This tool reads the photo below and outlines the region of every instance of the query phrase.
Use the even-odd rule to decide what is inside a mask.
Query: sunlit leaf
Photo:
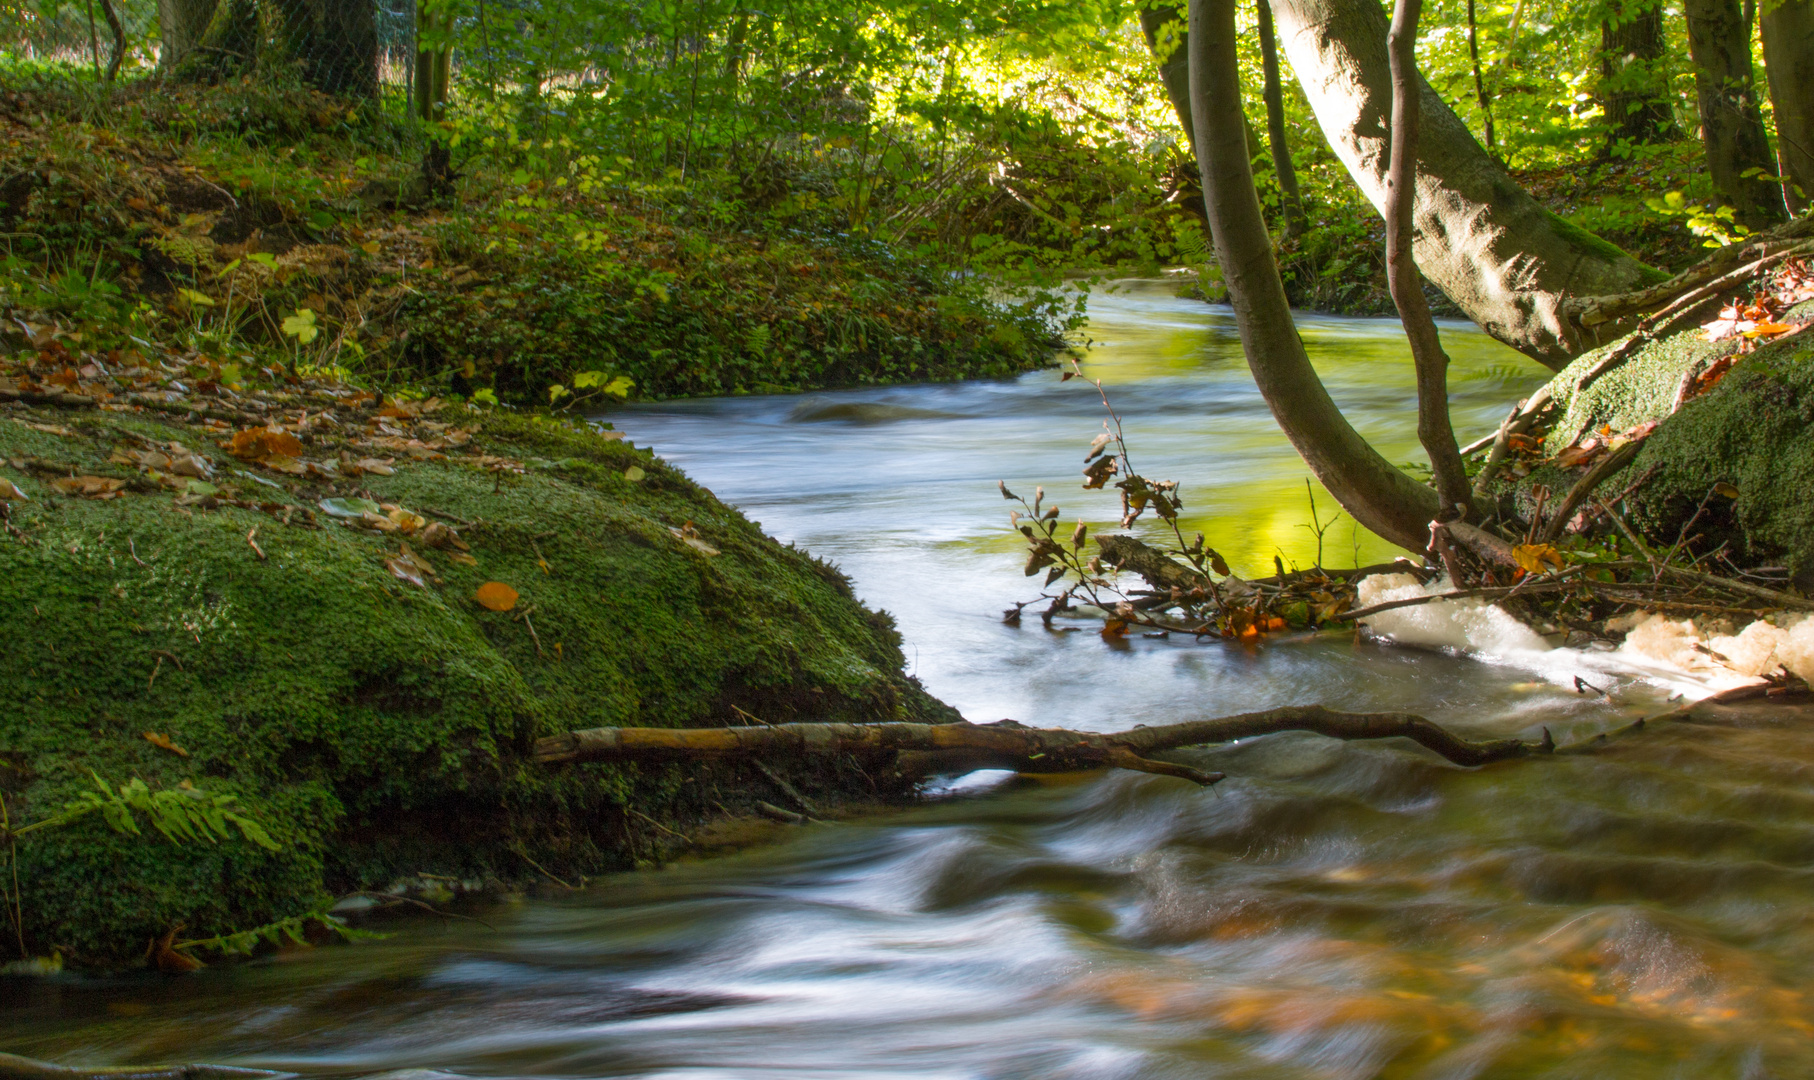
[[[498,612],[509,611],[515,607],[519,598],[518,592],[509,586],[496,581],[483,584],[475,591],[474,598],[481,606],[489,610]]]

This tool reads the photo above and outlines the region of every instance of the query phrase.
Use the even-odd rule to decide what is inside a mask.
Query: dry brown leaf
[[[451,527],[439,522],[431,522],[422,530],[421,541],[429,546],[445,550],[468,551],[469,547]]]
[[[143,738],[154,746],[184,757],[190,756],[187,750],[173,742],[169,737],[157,732],[148,731],[143,733]]]
[[[250,428],[236,433],[232,438],[230,452],[239,459],[256,462],[275,457],[295,458],[304,452],[303,444],[293,435],[285,431],[266,428]]]
[[[396,526],[398,530],[406,534],[411,534],[423,528],[427,523],[426,518],[420,515],[398,506],[387,504],[384,507],[388,517]]]
[[[30,501],[30,497],[21,490],[11,480],[0,480],[0,501],[14,501],[19,500]]]
[[[49,481],[52,487],[63,494],[91,498],[104,498],[116,493],[125,486],[126,481],[120,479],[87,475],[70,477],[61,477]]]
[[[178,932],[183,928],[180,924],[161,937],[152,941],[147,951],[147,957],[160,971],[171,974],[181,974],[196,971],[205,966],[201,961],[178,951],[172,947]]]
[[[486,582],[475,591],[474,598],[479,604],[489,610],[501,612],[513,609],[519,598],[518,592],[509,586],[499,582]]]
[[[78,433],[66,427],[55,425],[37,423],[15,418],[15,422],[29,429],[45,433],[66,437],[76,437]]]
[[[424,574],[411,562],[401,558],[386,558],[384,564],[395,578],[425,589],[427,585]]]

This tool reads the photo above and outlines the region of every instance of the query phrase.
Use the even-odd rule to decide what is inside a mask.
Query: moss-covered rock
[[[1631,467],[1649,478],[1627,499],[1635,522],[1658,539],[1674,539],[1698,513],[1692,529],[1704,538],[1699,547],[1710,549],[1725,541],[1736,558],[1751,564],[1785,564],[1802,588],[1814,583],[1814,379],[1814,342],[1802,337],[1767,345],[1740,360],[1712,390],[1686,404],[1649,438]],[[1723,484],[1736,488],[1736,498],[1714,488]]]
[[[1739,351],[1739,339],[1709,342],[1698,326],[1651,341],[1582,389],[1577,384],[1622,341],[1579,357],[1548,384],[1558,408],[1542,445],[1546,461],[1500,488],[1512,496],[1516,514],[1529,516],[1538,487],[1564,492],[1585,470],[1558,468],[1553,457],[1594,431],[1622,432],[1654,420],[1658,425],[1625,473],[1627,480],[1645,479],[1626,499],[1632,524],[1658,542],[1674,544],[1692,518],[1700,551],[1726,544],[1729,555],[1752,564],[1785,562],[1804,587],[1814,582],[1814,459],[1814,341],[1803,335],[1775,341],[1734,359],[1730,370],[1710,389],[1675,407],[1685,381]],[[1786,323],[1814,319],[1814,303],[1806,303],[1779,316]]]
[[[324,487],[233,459],[194,429],[146,415],[14,408],[0,424],[2,475],[31,499],[13,502],[0,547],[0,783],[15,826],[52,816],[99,778],[112,788],[137,777],[159,792],[188,784],[211,795],[228,795],[281,846],[271,852],[239,837],[211,843],[118,833],[95,814],[17,839],[24,933],[36,952],[56,945],[91,963],[119,964],[144,953],[147,940],[182,925],[184,937],[204,937],[292,916],[333,895],[416,874],[522,877],[527,855],[557,873],[619,867],[637,856],[642,821],[687,817],[720,799],[696,773],[596,766],[552,772],[526,760],[533,738],[582,726],[739,723],[738,708],[766,720],[956,718],[903,675],[899,640],[886,615],[864,610],[836,570],[776,541],[670,466],[609,436],[545,420],[497,414],[460,419],[477,430],[457,460],[397,460],[395,472]],[[415,542],[440,579],[411,585],[386,565],[409,537],[346,526],[310,507],[357,484],[369,498],[458,521],[476,567]],[[57,494],[48,463],[79,474],[135,477],[109,456],[147,441],[177,440],[213,459],[225,504],[163,492],[143,477],[111,500]],[[473,599],[477,586],[494,580],[521,593],[514,610],[490,611]],[[153,744],[152,731],[188,755]]]

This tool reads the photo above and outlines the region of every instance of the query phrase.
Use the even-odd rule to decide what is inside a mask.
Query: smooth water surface
[[[1231,778],[1210,792],[1167,778],[1117,773],[970,789],[923,808],[866,822],[799,829],[786,843],[480,912],[490,923],[413,924],[388,941],[287,955],[187,978],[0,983],[0,1049],[77,1062],[228,1061],[327,1074],[428,1068],[478,1076],[729,1078],[1744,1078],[1814,1076],[1813,735],[1778,717],[1732,715],[1725,724],[1668,724],[1595,755],[1459,770],[1404,745],[1345,745],[1302,734],[1263,738],[1201,755]],[[1581,735],[1661,708],[1662,690],[1617,678],[1610,703],[1567,688],[1594,659],[1563,651],[1480,660],[1317,635],[1243,647],[1002,625],[1001,609],[1035,594],[994,482],[1028,494],[1041,482],[1070,518],[1112,523],[1113,497],[1078,490],[1084,451],[1104,416],[1092,386],[1048,372],[1003,382],[659,404],[610,418],[785,539],[841,564],[867,601],[897,614],[915,673],[970,717],[1107,730],[1292,702],[1417,711],[1475,734]],[[1194,528],[1250,573],[1317,556],[1302,467],[1251,387],[1227,311],[1171,298],[1162,285],[1142,284],[1096,301],[1087,373],[1104,380],[1144,473],[1181,480]],[[1300,327],[1333,394],[1361,430],[1397,460],[1415,460],[1411,368],[1394,322],[1306,317]],[[1448,327],[1457,428],[1464,440],[1486,430],[1542,373],[1472,331]],[[1342,520],[1324,531],[1324,562],[1376,561],[1392,553]]]

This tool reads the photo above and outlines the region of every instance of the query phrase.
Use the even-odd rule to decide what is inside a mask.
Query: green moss
[[[1618,246],[1550,211],[1544,210],[1550,219],[1553,230],[1566,239],[1578,250],[1601,259],[1630,258],[1629,254]],[[1631,287],[1640,288],[1666,280],[1670,276],[1667,272],[1645,264],[1641,264],[1641,275]]]
[[[1793,339],[1763,347],[1738,362],[1713,390],[1687,404],[1648,440],[1632,468],[1652,471],[1648,481],[1630,498],[1634,519],[1652,535],[1667,539],[1677,536],[1700,509],[1692,530],[1704,538],[1699,546],[1710,549],[1725,540],[1736,557],[1748,563],[1785,563],[1804,588],[1814,578],[1814,435],[1814,343]],[[1736,500],[1710,493],[1721,482],[1737,488]]]
[[[11,504],[20,537],[0,537],[0,760],[15,822],[47,818],[96,774],[115,785],[137,775],[159,790],[182,783],[234,795],[284,846],[274,854],[237,840],[207,845],[119,835],[93,817],[19,841],[26,933],[36,949],[59,945],[96,964],[125,962],[174,925],[199,938],[296,914],[326,896],[423,872],[520,877],[519,848],[560,873],[623,866],[640,844],[625,807],[666,820],[709,806],[712,796],[674,769],[542,768],[525,757],[534,737],[585,726],[731,723],[735,706],[770,720],[956,718],[903,676],[899,640],[886,617],[861,608],[836,570],[762,535],[751,522],[645,450],[544,420],[496,414],[482,421],[474,445],[531,467],[505,479],[456,462],[400,462],[395,476],[362,478],[372,497],[484,523],[463,532],[479,565],[467,568],[417,544],[443,579],[425,589],[398,581],[384,565],[398,537],[338,526],[285,525],[268,511],[176,506],[172,495],[131,493],[106,502],[59,497],[27,471],[4,471],[34,501]],[[308,507],[320,491],[275,491],[236,473],[239,465],[186,429],[133,416],[37,417],[76,427],[71,438],[0,421],[0,458],[40,457],[99,474],[127,475],[106,461],[122,429],[204,450],[246,497]],[[485,581],[504,581],[522,594],[514,612],[489,612],[471,598]],[[689,522],[720,555],[704,555],[671,532]],[[145,732],[165,734],[191,756],[154,748]],[[647,474],[634,484],[622,474],[632,464]]]
[[[1608,426],[1619,432],[1645,422],[1668,417],[1682,379],[1691,368],[1729,354],[1735,346],[1732,341],[1706,343],[1697,330],[1673,334],[1645,344],[1616,367],[1592,381],[1585,389],[1575,389],[1581,378],[1624,341],[1615,342],[1577,358],[1548,385],[1559,411],[1546,439],[1545,451],[1552,456],[1580,439],[1586,432]]]

